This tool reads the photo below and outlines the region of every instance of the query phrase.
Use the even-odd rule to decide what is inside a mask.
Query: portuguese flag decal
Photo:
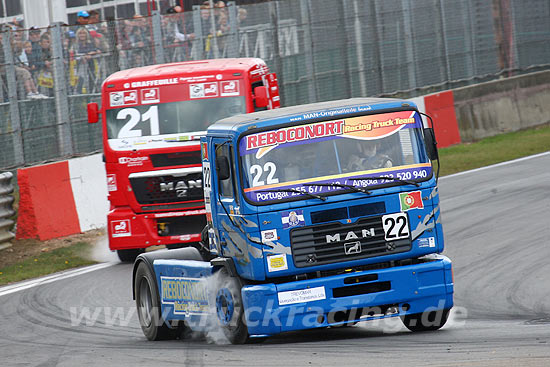
[[[418,209],[422,209],[424,208],[421,194],[421,191],[413,191],[415,192],[404,193],[400,193],[400,201],[401,211],[405,211],[418,208]]]

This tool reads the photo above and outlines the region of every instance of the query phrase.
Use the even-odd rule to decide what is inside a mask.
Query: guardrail
[[[2,249],[10,246],[9,242],[16,236],[10,231],[14,223],[14,221],[10,219],[15,213],[12,206],[14,201],[13,193],[14,187],[12,184],[12,180],[13,174],[10,172],[0,173],[0,249]]]

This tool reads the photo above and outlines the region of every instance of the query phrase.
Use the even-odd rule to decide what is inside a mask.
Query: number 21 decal
[[[150,121],[150,135],[159,135],[159,127],[158,106],[151,106],[147,111],[141,114],[139,110],[135,108],[125,108],[119,111],[116,116],[116,120],[124,120],[128,119],[119,131],[117,138],[121,138],[142,137],[142,129],[134,129],[139,122]]]
[[[382,218],[382,222],[386,240],[389,241],[401,239],[408,238],[410,234],[409,230],[408,221],[408,216],[404,213],[396,213],[394,214],[384,215]]]

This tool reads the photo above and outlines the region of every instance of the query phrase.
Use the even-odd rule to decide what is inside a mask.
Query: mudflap
[[[175,320],[183,320],[192,331],[208,331],[212,326],[215,319],[212,297],[212,282],[214,269],[210,262],[190,260],[156,259],[153,263],[157,281],[163,319],[167,322]]]

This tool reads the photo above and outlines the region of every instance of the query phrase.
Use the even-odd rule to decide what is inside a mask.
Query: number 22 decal
[[[272,162],[266,162],[263,167],[261,165],[255,164],[250,167],[250,174],[253,175],[252,187],[261,186],[265,184],[272,184],[279,183],[279,178],[274,178],[276,171],[276,165]],[[267,173],[266,181],[260,180],[264,172],[268,172]]]
[[[382,222],[386,240],[389,241],[406,238],[410,235],[408,223],[408,216],[404,213],[396,213],[394,214],[384,215],[382,218]]]

